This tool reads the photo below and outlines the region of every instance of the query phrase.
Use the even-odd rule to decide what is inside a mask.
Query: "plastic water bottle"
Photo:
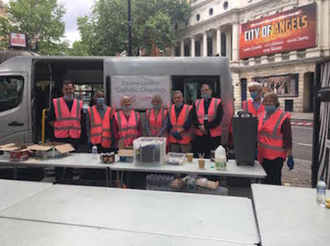
[[[317,189],[316,200],[317,204],[321,206],[325,206],[326,192],[326,184],[323,178],[322,178],[318,181],[317,185]]]
[[[98,155],[98,151],[97,146],[93,146],[92,149],[92,160],[97,160]]]
[[[223,146],[220,145],[215,151],[215,168],[218,170],[225,170],[226,168],[226,164],[227,160],[226,155],[226,151]]]

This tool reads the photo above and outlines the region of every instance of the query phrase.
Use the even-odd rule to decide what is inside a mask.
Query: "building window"
[[[281,54],[282,60],[289,60],[290,54],[289,52],[284,52]]]
[[[267,56],[268,60],[269,63],[273,63],[275,60],[275,56],[273,55],[269,55]]]
[[[213,8],[210,8],[209,11],[209,15],[212,16],[213,14]]]
[[[189,45],[185,45],[184,48],[184,56],[188,57],[189,55],[190,57],[190,46]]]
[[[200,14],[197,14],[196,17],[196,21],[199,21],[200,19]]]
[[[178,57],[180,56],[180,47],[175,47],[175,56]]]
[[[298,50],[297,53],[298,59],[304,59],[306,56],[306,50]]]
[[[213,56],[213,39],[212,37],[208,37],[207,40],[207,56]]]
[[[225,1],[223,5],[224,10],[227,10],[228,8],[228,4],[229,6],[228,1]]]
[[[256,65],[261,64],[261,57],[255,57],[255,64],[258,64]]]
[[[195,44],[195,55],[196,57],[200,57],[201,55],[201,47],[199,46],[201,46],[199,41],[196,41]]]

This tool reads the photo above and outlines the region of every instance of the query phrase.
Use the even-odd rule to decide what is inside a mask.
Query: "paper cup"
[[[198,159],[198,164],[200,169],[204,169],[205,167],[205,159]]]
[[[188,162],[192,162],[193,160],[193,153],[187,153],[186,156]]]

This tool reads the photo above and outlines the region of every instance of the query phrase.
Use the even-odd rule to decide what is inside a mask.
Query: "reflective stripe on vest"
[[[277,109],[268,119],[264,121],[265,113],[264,111],[259,117],[258,129],[259,135],[259,141],[258,148],[259,158],[265,158],[271,160],[278,158],[286,159],[287,152],[283,145],[283,136],[281,132],[281,127],[284,120],[290,117],[288,113],[281,110]]]
[[[217,111],[217,109],[222,99],[212,98],[208,109],[208,122],[210,122],[215,119]],[[204,99],[200,99],[195,102],[196,112],[197,117],[200,124],[203,125],[204,125],[205,108],[204,107]],[[210,129],[210,133],[211,137],[216,137],[221,136],[221,132],[222,130],[221,125],[219,125],[214,128]],[[196,135],[203,136],[203,134],[198,128],[196,131]]]
[[[247,100],[243,102],[243,110],[247,112],[250,112],[252,115],[257,117],[260,114],[266,111],[265,110],[265,109],[263,104],[261,104],[259,108],[257,109],[259,110],[256,110],[253,104],[253,101],[251,100]]]
[[[81,123],[80,125],[81,116],[82,102],[74,98],[72,106],[71,111],[70,111],[63,97],[59,98],[53,99],[53,103],[55,112],[56,119],[54,123],[54,136],[57,138],[68,138],[79,139],[81,134]]]
[[[113,109],[110,107],[106,106],[106,111],[103,119],[101,119],[101,117],[97,110],[96,106],[93,106],[88,108],[88,112],[89,114],[91,127],[90,131],[91,141],[93,145],[100,144],[105,148],[110,148],[111,146],[111,117]]]
[[[155,116],[155,110],[153,109],[149,109],[151,110],[147,110],[146,113],[147,119],[149,123],[150,132],[152,136],[158,136],[163,126],[163,120],[164,122],[166,115],[167,117],[167,111],[163,109],[160,109],[160,111],[158,113],[157,119]]]
[[[120,140],[124,140],[124,146],[127,147],[132,146],[133,142],[133,140],[137,138],[138,136],[138,130],[140,119],[139,113],[133,110],[132,109],[128,120],[128,122],[125,115],[122,111],[120,111],[115,114],[115,118],[117,122],[119,131],[119,136]]]
[[[183,128],[184,124],[188,118],[190,112],[192,108],[192,106],[190,105],[184,104],[178,118],[176,115],[175,109],[175,105],[170,106],[168,113],[169,117],[169,119],[173,128],[172,128],[171,132],[173,132],[184,129]],[[169,141],[170,143],[189,144],[191,141],[191,131],[190,129],[182,132],[182,139],[180,140],[176,139],[171,135],[173,134],[169,134]]]

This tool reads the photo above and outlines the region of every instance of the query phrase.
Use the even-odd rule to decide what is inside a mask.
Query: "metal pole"
[[[132,56],[132,29],[131,12],[131,0],[128,0],[128,55],[131,56]]]

